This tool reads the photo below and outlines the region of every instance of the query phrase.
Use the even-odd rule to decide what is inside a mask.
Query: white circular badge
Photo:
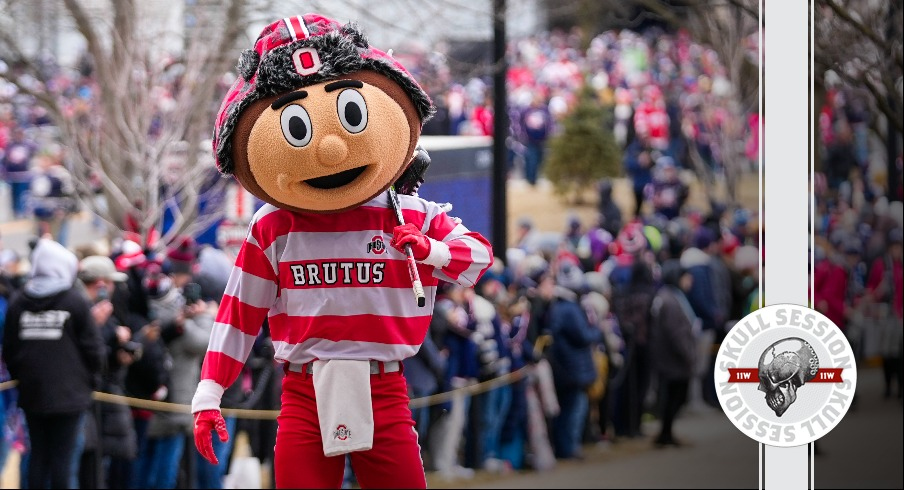
[[[841,330],[822,313],[799,305],[779,304],[759,309],[738,322],[727,334],[720,347],[715,364],[715,382],[718,399],[726,415],[737,428],[754,440],[771,446],[788,447],[811,443],[831,431],[848,411],[855,392],[857,375],[853,350]]]

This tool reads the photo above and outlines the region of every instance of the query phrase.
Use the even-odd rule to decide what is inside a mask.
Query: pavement
[[[649,435],[657,433],[658,422],[645,423],[644,430],[647,437],[606,445],[585,447],[584,461],[559,463],[555,469],[544,473],[529,471],[506,475],[497,475],[479,471],[472,480],[443,481],[431,474],[428,486],[435,488],[672,488],[758,488],[758,443],[748,438],[735,428],[720,410],[708,407],[702,407],[692,411],[686,410],[675,424],[675,435],[687,444],[681,448],[655,449]],[[834,430],[818,442],[814,476],[815,488],[904,488],[901,463],[904,458],[904,429],[901,398],[884,399],[882,395],[882,374],[879,368],[865,368],[858,378],[857,403]]]

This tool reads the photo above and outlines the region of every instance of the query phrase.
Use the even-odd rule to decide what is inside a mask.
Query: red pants
[[[409,404],[406,381],[400,371],[370,376],[375,430],[372,450],[350,452],[352,467],[361,488],[426,488],[425,473]],[[275,482],[277,488],[341,488],[346,456],[324,456],[315,398],[312,375],[288,371],[283,381],[282,404],[279,416],[274,461]]]

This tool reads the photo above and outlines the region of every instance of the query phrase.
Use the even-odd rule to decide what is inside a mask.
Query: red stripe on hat
[[[301,16],[296,16],[284,19],[291,35],[293,41],[308,38],[309,34],[308,30]]]

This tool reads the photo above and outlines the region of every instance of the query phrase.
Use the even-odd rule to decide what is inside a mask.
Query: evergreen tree
[[[603,107],[590,87],[586,85],[579,93],[579,97],[575,106],[562,122],[562,131],[550,140],[546,162],[545,174],[560,195],[573,197],[575,202],[581,202],[581,196],[602,178],[616,177],[621,174],[621,150],[616,143],[612,130],[612,109]]]

